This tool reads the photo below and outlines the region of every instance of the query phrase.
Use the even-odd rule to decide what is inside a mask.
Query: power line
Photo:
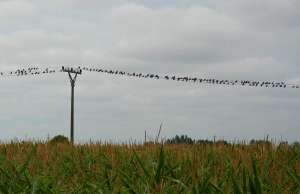
[[[222,80],[214,78],[199,78],[192,76],[187,76],[165,75],[161,75],[149,73],[135,73],[137,72],[131,73],[119,70],[110,70],[99,68],[93,68],[83,67],[82,70],[92,72],[104,73],[106,74],[123,76],[139,78],[153,79],[155,80],[162,79],[171,81],[184,82],[192,83],[197,84],[221,85],[236,86],[234,85],[253,87],[278,88],[288,88],[299,89],[300,87],[299,85],[293,84],[289,84],[285,82],[281,81],[282,82],[274,81],[264,81],[242,80],[234,80],[222,79]]]
[[[48,74],[53,74],[58,72],[61,70],[58,68],[51,68],[47,67],[43,68],[35,67],[30,67],[26,68],[21,68],[11,71],[1,71],[0,73],[0,77],[11,77],[28,76],[34,76]]]
[[[190,83],[196,84],[219,85],[250,87],[278,88],[287,88],[298,89],[300,88],[299,84],[290,84],[283,81],[264,81],[244,80],[230,79],[232,80],[226,79],[206,78],[202,78],[191,76],[181,76],[166,74],[168,75],[162,75],[150,73],[144,73],[128,72],[120,70],[115,70],[100,68],[93,68],[81,65],[76,68],[88,72],[94,72],[107,74],[119,76],[124,76],[138,78],[150,79],[157,80],[161,79],[171,81]],[[62,67],[47,67],[42,67],[44,68],[36,67],[32,67],[20,69],[17,69],[13,71],[0,71],[0,77],[23,76],[35,76],[47,74],[51,74],[63,72]]]

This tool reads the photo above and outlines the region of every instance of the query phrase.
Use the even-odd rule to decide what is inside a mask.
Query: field
[[[7,193],[237,193],[276,193],[280,194],[287,193],[300,193],[300,145],[290,146],[286,144],[276,146],[269,143],[250,145],[237,144],[233,145],[216,144],[178,145],[149,144],[143,145],[127,144],[121,145],[101,144],[73,145],[60,143],[56,144],[45,143],[14,142],[0,145],[0,193]]]

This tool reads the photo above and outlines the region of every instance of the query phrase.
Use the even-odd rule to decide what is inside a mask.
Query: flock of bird
[[[17,69],[13,71],[2,71],[0,72],[0,76],[30,76],[46,74],[51,74],[56,73],[58,69],[50,68],[46,67],[46,68],[33,67],[29,67],[27,68],[23,68]]]
[[[82,70],[84,71],[97,72],[109,74],[114,75],[118,75],[132,77],[140,78],[161,79],[176,81],[183,82],[187,82],[198,83],[207,84],[224,85],[228,85],[232,86],[236,85],[245,86],[256,87],[277,88],[300,88],[300,86],[298,85],[292,84],[288,84],[284,82],[268,81],[261,81],[239,80],[221,80],[213,78],[200,78],[188,76],[184,76],[166,75],[163,76],[155,74],[135,73],[131,73],[123,71],[117,70],[110,70],[98,68],[93,68],[83,67]]]
[[[287,84],[286,82],[266,81],[261,81],[239,80],[221,80],[213,78],[200,78],[188,76],[162,75],[145,73],[131,73],[119,70],[109,70],[100,68],[80,67],[72,68],[63,66],[55,68],[46,67],[42,68],[38,67],[33,67],[18,69],[14,71],[0,72],[0,76],[29,76],[48,74],[52,74],[60,72],[66,72],[77,73],[81,74],[82,71],[103,73],[112,75],[129,76],[127,77],[144,78],[154,79],[156,80],[161,79],[182,82],[186,82],[206,84],[225,85],[233,86],[236,85],[254,87],[278,88],[292,88],[299,89],[300,86],[295,84]]]

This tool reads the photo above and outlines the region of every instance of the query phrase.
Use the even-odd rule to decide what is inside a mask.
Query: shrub
[[[48,143],[53,144],[61,143],[64,144],[69,144],[69,139],[66,137],[62,135],[58,135],[54,137],[50,140],[50,142]]]

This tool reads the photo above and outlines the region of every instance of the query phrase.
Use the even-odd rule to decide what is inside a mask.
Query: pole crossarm
[[[69,77],[70,79],[71,85],[75,85],[76,79],[78,74],[76,72],[73,78],[71,74],[73,73],[68,72]]]
[[[62,70],[61,68],[62,72],[65,72],[77,74],[82,74],[82,70],[79,66],[78,68],[68,67],[62,66]]]

